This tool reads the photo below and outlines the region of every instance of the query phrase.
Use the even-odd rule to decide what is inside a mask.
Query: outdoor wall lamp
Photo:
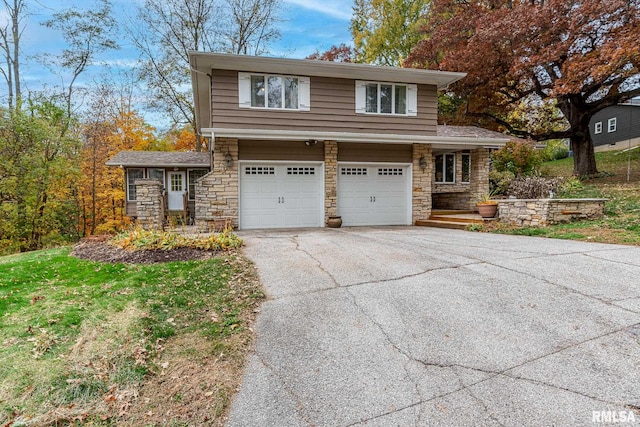
[[[421,156],[419,160],[419,165],[422,170],[426,169],[427,165],[427,162],[425,157],[423,156]]]
[[[312,139],[308,139],[310,140],[306,140],[305,143],[306,146],[315,146],[318,142],[318,140]]]
[[[233,165],[233,158],[230,153],[227,153],[224,158],[226,167],[229,168]]]

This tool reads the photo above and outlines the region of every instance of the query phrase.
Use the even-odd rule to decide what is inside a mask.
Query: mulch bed
[[[82,240],[75,245],[71,254],[77,258],[106,263],[148,264],[177,261],[198,260],[204,260],[209,259],[215,256],[217,252],[190,248],[178,248],[170,250],[136,250],[132,251],[119,248],[108,243],[110,236],[92,236]]]

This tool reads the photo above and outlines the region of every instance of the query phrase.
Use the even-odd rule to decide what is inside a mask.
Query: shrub
[[[110,243],[121,248],[129,250],[170,250],[180,248],[192,248],[204,250],[228,250],[241,247],[244,242],[229,229],[225,229],[223,232],[206,235],[184,236],[174,232],[164,232],[134,228],[116,235],[112,238]]]
[[[513,173],[509,171],[501,171],[493,170],[489,172],[489,177],[490,189],[491,193],[495,195],[505,195],[508,189],[511,182],[515,177]]]
[[[565,180],[561,177],[555,178],[548,178],[540,176],[528,176],[513,179],[510,184],[506,195],[521,199],[527,199],[548,198],[551,192],[557,194],[560,187]]]
[[[543,161],[551,161],[561,159],[568,157],[569,153],[569,149],[567,145],[561,140],[551,140],[547,142],[545,149],[541,150],[541,157]]]
[[[541,157],[539,153],[535,148],[535,144],[531,141],[519,141],[511,140],[503,147],[496,151],[492,155],[492,164],[495,171],[502,172],[510,172],[517,176],[525,176],[535,174],[541,165]]]
[[[560,197],[573,197],[580,196],[580,194],[584,190],[584,186],[581,180],[577,176],[573,176],[565,179],[558,189],[558,193]]]

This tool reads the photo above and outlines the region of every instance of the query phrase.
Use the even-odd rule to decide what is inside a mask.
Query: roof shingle
[[[170,152],[148,151],[121,151],[106,162],[106,165],[111,166],[136,167],[210,167],[211,158],[209,152]]]

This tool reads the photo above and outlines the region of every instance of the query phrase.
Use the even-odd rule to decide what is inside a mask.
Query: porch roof
[[[148,151],[121,151],[105,163],[109,166],[132,167],[188,167],[210,168],[211,162],[211,156],[209,152],[170,152]]]

